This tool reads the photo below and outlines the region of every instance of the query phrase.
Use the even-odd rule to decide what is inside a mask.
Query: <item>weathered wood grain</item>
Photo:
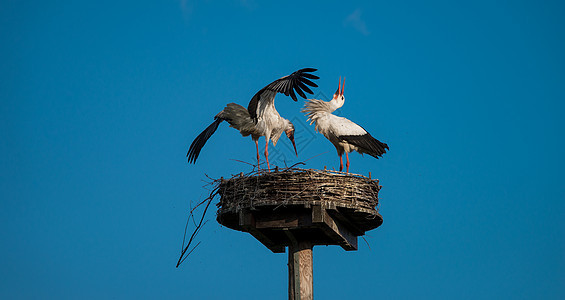
[[[309,300],[313,299],[313,246],[311,242],[307,241],[300,241],[288,247],[289,249],[288,265],[289,271],[289,299],[298,300]]]

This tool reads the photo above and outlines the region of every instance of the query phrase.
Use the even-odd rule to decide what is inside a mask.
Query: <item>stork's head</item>
[[[341,82],[341,78],[340,76],[338,88],[333,97],[332,101],[336,103],[337,105],[337,107],[341,107],[344,103],[345,100],[344,95],[344,86],[345,78],[344,76],[343,83]]]
[[[291,141],[293,145],[295,152],[298,157],[295,143],[294,134],[295,130],[294,126],[290,121],[286,120],[285,132],[287,136]]]

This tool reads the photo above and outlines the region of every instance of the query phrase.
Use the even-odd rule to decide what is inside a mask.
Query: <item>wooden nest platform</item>
[[[382,217],[378,212],[378,193],[381,188],[378,181],[361,175],[323,170],[288,168],[288,169],[237,175],[228,180],[220,180],[218,192],[221,197],[217,217],[219,223],[231,229],[248,232],[275,253],[285,252],[285,247],[295,245],[301,241],[307,241],[313,245],[339,245],[346,250],[357,250],[357,237],[365,234],[365,232],[379,227],[383,221]]]

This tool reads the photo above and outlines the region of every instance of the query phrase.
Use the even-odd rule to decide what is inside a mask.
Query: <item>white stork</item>
[[[258,140],[260,136],[265,136],[266,142],[265,154],[267,158],[267,164],[269,169],[267,146],[270,139],[275,146],[283,131],[292,142],[296,155],[297,153],[294,138],[294,125],[288,120],[283,118],[274,111],[279,118],[268,118],[275,121],[273,126],[266,126],[251,117],[250,113],[243,106],[233,103],[229,103],[225,108],[214,117],[214,122],[210,125],[200,134],[195,139],[192,143],[187,154],[189,163],[195,163],[202,149],[207,141],[216,130],[222,121],[226,121],[234,128],[240,131],[241,135],[245,137],[250,135],[255,143],[257,151],[257,164],[259,169],[260,156],[259,153]],[[299,75],[294,74],[304,70],[316,70],[314,69],[304,69],[275,81],[262,89],[253,97],[250,103],[259,103],[265,105],[257,99],[262,99],[269,93],[273,93],[272,102],[274,101],[274,93],[281,92],[291,96],[296,102],[296,97],[291,89],[295,89],[302,97],[306,98],[301,89],[311,94],[313,92],[301,82],[311,85],[316,86],[315,84]],[[307,74],[310,78],[317,79],[317,76]],[[281,82],[283,86],[274,85]],[[274,103],[272,103],[273,108],[274,110]]]
[[[335,146],[340,159],[340,171],[344,170],[342,156],[345,151],[347,160],[346,167],[346,171],[349,172],[349,162],[348,153],[354,151],[368,154],[378,159],[383,154],[389,149],[388,145],[379,141],[373,137],[363,128],[350,120],[332,114],[335,110],[343,106],[345,100],[344,95],[344,81],[342,86],[340,77],[338,88],[331,101],[327,102],[315,99],[308,99],[302,111],[307,115],[310,124],[315,123],[315,129],[323,135]]]
[[[274,102],[277,93],[282,93],[290,97],[297,102],[295,91],[302,97],[306,99],[304,92],[311,94],[313,93],[308,86],[317,87],[317,85],[308,79],[319,79],[319,77],[309,73],[318,70],[313,68],[303,68],[279,79],[266,86],[255,94],[249,103],[248,108],[249,114],[253,120],[260,135],[265,137],[265,157],[269,171],[270,167],[268,156],[268,148],[269,140],[272,140],[274,146],[283,130],[293,142],[296,154],[296,147],[294,143],[294,127],[290,121],[281,117],[275,107]]]

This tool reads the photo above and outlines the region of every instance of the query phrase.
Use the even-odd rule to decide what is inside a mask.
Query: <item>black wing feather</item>
[[[346,141],[351,144],[361,148],[362,152],[370,155],[378,159],[378,158],[384,154],[389,147],[386,143],[381,142],[373,137],[368,133],[364,135],[358,135],[340,136],[339,138]]]
[[[303,73],[302,75],[303,77],[316,80],[317,79],[319,79],[319,77],[315,75],[307,73]]]
[[[313,94],[312,90],[307,86],[300,81],[297,81],[297,85],[299,86],[301,90],[303,90],[308,93],[311,94]],[[306,98],[305,96],[302,97]],[[297,90],[298,92],[298,89]]]
[[[217,129],[219,124],[224,120],[222,118],[216,117],[213,123],[206,128],[203,132],[198,135],[192,143],[187,154],[189,164],[190,163],[194,163],[198,157],[200,152],[209,138],[212,136]]]
[[[314,72],[318,70],[314,68],[304,68],[298,71],[302,71],[303,73],[307,72],[311,73],[309,72]],[[316,75],[311,75],[314,76]]]
[[[318,87],[312,80],[319,79],[319,77],[308,73],[318,71],[314,68],[303,68],[288,75],[274,81],[262,89],[253,96],[248,106],[248,111],[252,119],[255,121],[257,120],[257,110],[259,101],[267,101],[262,99],[261,96],[265,91],[271,91],[277,93],[282,93],[287,96],[289,96],[295,101],[297,101],[296,92],[303,98],[307,98],[305,92],[309,94],[314,94],[307,86]]]
[[[304,92],[300,89],[298,89],[300,88],[296,89],[296,91],[302,98],[306,99],[307,97]],[[295,84],[298,86],[300,86],[300,82],[298,80]]]
[[[296,95],[297,94],[295,94],[293,89],[289,89],[289,93],[292,99],[296,102],[298,101]]]
[[[304,83],[314,87],[318,87],[317,84],[316,84],[313,82],[305,78],[302,78],[301,82],[302,81]]]

